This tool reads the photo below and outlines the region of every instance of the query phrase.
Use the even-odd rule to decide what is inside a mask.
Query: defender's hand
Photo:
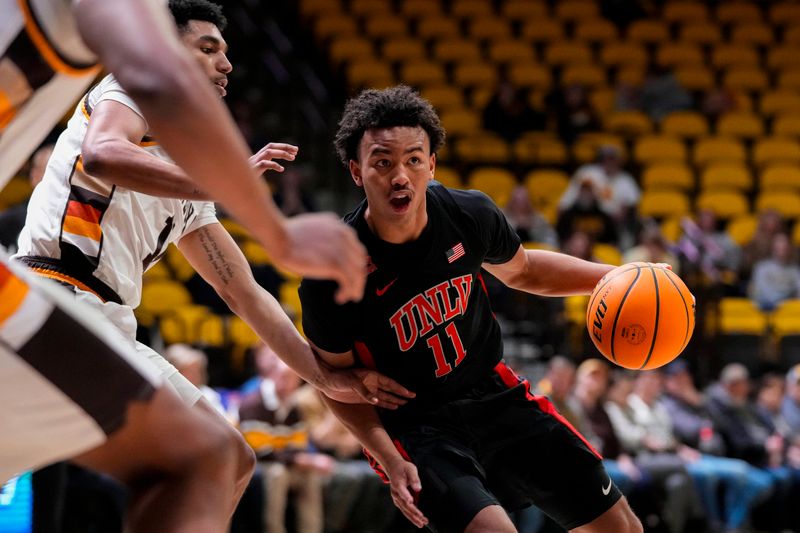
[[[300,275],[320,279],[332,279],[340,285],[335,297],[337,303],[342,304],[348,301],[357,301],[362,298],[367,274],[367,255],[366,250],[358,239],[355,231],[330,213],[316,213],[295,216],[286,220],[285,228],[288,240],[285,255],[274,259],[279,265]]]
[[[296,158],[299,148],[296,146],[284,143],[269,143],[258,152],[250,157],[249,161],[251,166],[257,171],[262,173],[269,170],[280,172],[284,172],[284,167],[273,160],[278,159],[288,161],[292,161]]]
[[[395,505],[404,515],[407,519],[413,523],[416,527],[421,528],[428,524],[428,520],[422,512],[418,508],[415,501],[415,495],[421,491],[421,485],[416,466],[409,462],[401,459],[399,459],[386,467],[386,472],[390,480],[390,489],[392,498]]]
[[[372,370],[364,369],[350,369],[346,370],[332,370],[329,374],[326,385],[327,392],[334,394],[337,399],[346,403],[367,403],[375,406],[393,410],[407,403],[408,399],[414,398],[415,394],[392,379]],[[354,398],[355,402],[346,402],[344,397],[338,394],[342,394]]]

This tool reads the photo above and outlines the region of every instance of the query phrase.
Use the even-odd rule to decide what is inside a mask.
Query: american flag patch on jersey
[[[450,249],[445,252],[448,262],[448,263],[452,263],[466,254],[462,243],[460,242]]]

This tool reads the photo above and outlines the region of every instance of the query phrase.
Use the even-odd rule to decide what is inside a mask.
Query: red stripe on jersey
[[[73,216],[94,224],[99,224],[102,214],[100,211],[88,204],[82,203],[72,200],[68,203],[66,216]]]
[[[552,416],[575,434],[587,447],[592,452],[600,459],[602,459],[601,455],[570,422],[563,417],[555,408],[551,401],[543,396],[538,396],[531,393],[529,381],[521,378],[509,367],[502,362],[495,366],[495,371],[501,378],[504,384],[511,388],[523,383],[526,393],[526,398],[530,401],[536,403],[540,410]]]
[[[481,272],[478,272],[478,278],[480,282],[484,292],[487,296],[487,300],[489,300],[489,294],[483,277]],[[492,309],[492,315],[496,320],[496,315]]]
[[[375,370],[376,366],[371,352],[365,343],[359,341],[355,341],[354,346],[356,354],[363,366],[370,369]]]

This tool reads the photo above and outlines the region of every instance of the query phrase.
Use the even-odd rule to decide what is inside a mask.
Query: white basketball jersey
[[[99,72],[95,55],[87,48],[81,39],[72,13],[70,0],[0,0],[0,190],[4,186],[85,90]]]
[[[217,221],[213,202],[179,200],[152,196],[125,189],[86,174],[81,163],[81,147],[92,111],[100,101],[111,100],[124,104],[141,116],[140,110],[110,74],[87,93],[77,106],[65,130],[59,138],[41,183],[35,188],[29,204],[26,225],[19,239],[18,258],[23,257],[27,265],[44,275],[65,281],[96,294],[105,300],[135,307],[140,303],[142,274],[161,257],[170,243],[177,242],[185,235],[205,225]],[[164,151],[150,135],[145,135],[139,144],[147,152],[164,160],[171,161]]]

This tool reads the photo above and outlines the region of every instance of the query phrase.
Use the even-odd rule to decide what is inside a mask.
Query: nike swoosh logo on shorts
[[[383,296],[388,289],[397,281],[397,278],[391,281],[391,282],[381,289],[382,288],[376,288],[376,294],[378,297]]]
[[[610,478],[609,477],[609,482],[607,487],[602,487],[601,485],[602,492],[604,496],[607,496],[610,492],[612,486],[612,482]]]

